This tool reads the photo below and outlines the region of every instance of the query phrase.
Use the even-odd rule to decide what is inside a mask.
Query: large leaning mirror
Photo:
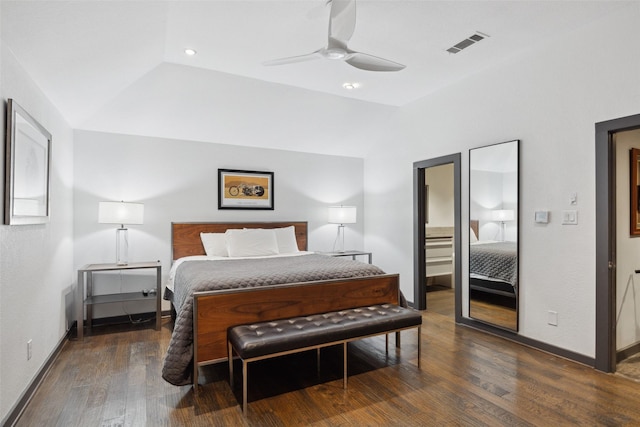
[[[502,143],[473,149],[469,151],[470,163],[470,190],[469,217],[470,221],[469,276],[469,317],[505,329],[517,331],[518,325],[518,272],[519,164],[519,140]]]

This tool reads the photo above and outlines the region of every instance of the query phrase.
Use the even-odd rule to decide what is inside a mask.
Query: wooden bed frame
[[[193,321],[194,360],[193,385],[198,386],[198,367],[227,360],[227,328],[237,325],[313,314],[384,303],[400,304],[399,277],[396,273],[349,279],[340,279],[290,284],[257,288],[247,288],[218,291],[194,292]],[[223,232],[228,229],[247,228],[276,228],[294,226],[299,249],[307,250],[307,222],[210,223],[172,223],[172,247],[174,260],[185,256],[205,254],[200,237],[200,232]]]

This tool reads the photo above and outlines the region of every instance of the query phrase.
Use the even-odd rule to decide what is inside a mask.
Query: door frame
[[[640,128],[640,114],[607,121],[596,123],[595,153],[596,179],[596,289],[595,297],[596,315],[596,333],[595,368],[605,372],[615,372],[616,366],[616,326],[615,322],[616,304],[616,200],[615,191],[616,187],[615,140],[615,133]]]
[[[454,261],[452,282],[454,286],[455,310],[455,320],[458,324],[462,319],[461,249],[461,152],[450,155],[414,162],[413,167],[414,186],[413,193],[414,229],[414,308],[421,310],[427,309],[426,298],[426,266],[425,243],[425,219],[426,219],[424,194],[425,174],[425,169],[430,167],[453,164],[454,198],[454,234],[453,238],[454,252]]]

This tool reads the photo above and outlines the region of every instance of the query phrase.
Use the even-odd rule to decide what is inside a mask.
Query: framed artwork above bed
[[[247,209],[270,210],[274,210],[274,173],[263,171],[253,171],[226,169],[218,169],[218,209]]]
[[[632,148],[630,151],[630,236],[640,236],[640,169],[639,165],[640,161],[640,149]]]

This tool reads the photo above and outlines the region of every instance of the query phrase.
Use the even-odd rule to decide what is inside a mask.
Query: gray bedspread
[[[216,261],[191,261],[182,263],[176,270],[172,300],[177,314],[170,343],[163,362],[162,375],[165,380],[174,385],[191,384],[193,351],[193,293],[200,291],[219,290],[252,287],[271,286],[289,283],[306,282],[331,279],[360,277],[383,274],[382,270],[376,266],[348,259],[315,254],[298,256],[273,258],[235,259]]]
[[[474,244],[470,246],[470,273],[494,280],[500,280],[508,283],[515,287],[517,286],[517,248],[515,242],[496,242],[490,243]]]

